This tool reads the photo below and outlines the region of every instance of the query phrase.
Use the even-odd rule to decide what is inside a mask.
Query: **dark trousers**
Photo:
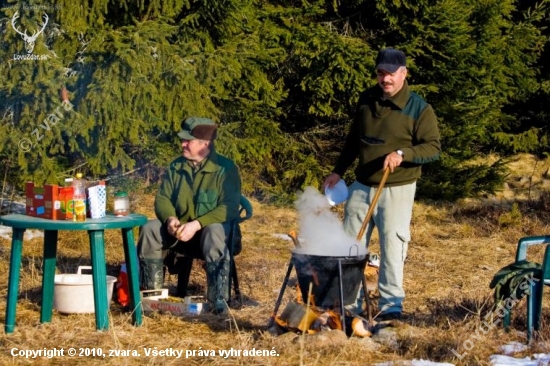
[[[229,223],[218,224],[218,223],[209,225],[199,230],[189,242],[183,242],[178,240],[167,232],[166,225],[162,224],[159,219],[150,220],[140,228],[138,243],[138,254],[141,259],[163,259],[167,249],[175,249],[176,252],[196,258],[204,259],[207,263],[220,261],[229,261],[228,243],[231,226]]]

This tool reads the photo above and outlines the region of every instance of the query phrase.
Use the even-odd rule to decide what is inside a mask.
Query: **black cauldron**
[[[364,272],[368,259],[368,255],[364,255],[344,257],[325,256],[305,254],[294,252],[292,255],[292,260],[296,270],[299,285],[304,303],[307,303],[309,287],[312,282],[312,293],[315,306],[323,307],[327,308],[338,307],[343,300],[345,306],[355,303],[359,289],[364,278]],[[339,292],[340,286],[342,286],[342,293]]]

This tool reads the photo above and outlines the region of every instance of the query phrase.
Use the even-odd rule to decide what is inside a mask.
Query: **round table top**
[[[140,214],[132,214],[125,216],[118,217],[108,213],[104,218],[96,219],[86,218],[85,222],[77,222],[70,220],[54,220],[41,218],[19,214],[9,214],[0,216],[0,224],[5,226],[22,229],[62,230],[93,230],[116,229],[137,227],[143,225],[148,221],[147,216]]]

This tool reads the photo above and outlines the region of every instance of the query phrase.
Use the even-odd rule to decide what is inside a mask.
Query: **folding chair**
[[[550,246],[546,246],[543,261],[541,268],[541,278],[528,281],[528,291],[526,291],[527,299],[527,341],[530,342],[533,334],[533,330],[537,331],[540,329],[540,325],[542,310],[542,302],[544,285],[550,285]],[[530,246],[544,244],[550,244],[550,236],[534,236],[521,238],[518,243],[516,254],[515,263],[527,260],[527,251]],[[511,306],[504,314],[503,326],[508,331],[511,317]]]
[[[241,196],[240,200],[239,217],[233,221],[231,229],[229,244],[230,264],[229,284],[228,289],[228,299],[231,299],[231,294],[232,282],[236,298],[240,301],[241,295],[236,267],[234,257],[235,253],[240,253],[241,237],[241,233],[239,224],[251,218],[253,214],[252,206],[249,201],[245,196]],[[188,286],[193,263],[194,257],[187,256],[177,253],[173,253],[176,257],[176,264],[171,266],[167,266],[170,273],[178,276],[176,292],[177,296],[182,297],[187,296]]]

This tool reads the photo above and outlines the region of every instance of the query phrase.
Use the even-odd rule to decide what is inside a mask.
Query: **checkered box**
[[[90,218],[101,218],[105,217],[106,213],[106,202],[107,200],[106,187],[104,182],[100,182],[100,185],[93,186],[88,188],[88,203]]]

